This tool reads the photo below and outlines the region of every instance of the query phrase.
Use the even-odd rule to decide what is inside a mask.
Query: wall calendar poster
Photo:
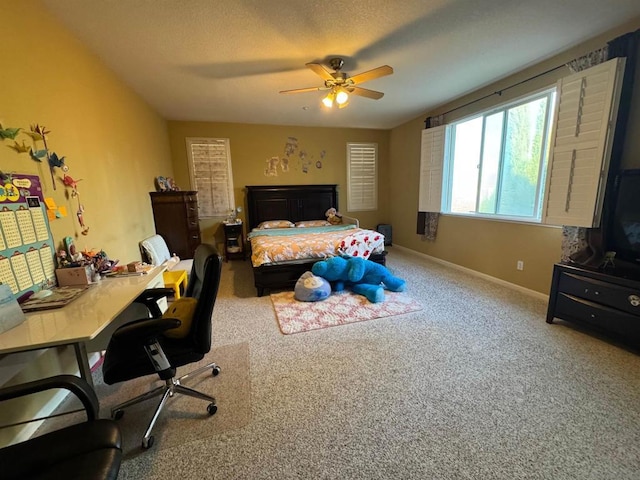
[[[29,291],[38,291],[44,286],[51,286],[55,284],[55,249],[46,212],[46,207],[39,177],[35,175],[12,174],[0,182],[0,282],[8,285],[17,299]]]

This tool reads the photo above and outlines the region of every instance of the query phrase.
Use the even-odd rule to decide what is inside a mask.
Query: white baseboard
[[[472,275],[507,287],[548,302],[550,296],[498,278],[461,266],[457,264],[410,249],[394,243],[393,248],[396,248],[410,254],[421,257],[434,262]]]

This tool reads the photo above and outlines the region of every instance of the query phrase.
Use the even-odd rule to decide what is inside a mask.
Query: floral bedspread
[[[281,229],[287,232],[282,236],[272,230],[268,235],[249,235],[252,253],[251,258],[253,267],[271,263],[312,258],[322,258],[344,254],[368,258],[371,254],[384,250],[384,235],[371,230],[356,228],[350,228],[346,230],[332,230],[327,226],[328,231],[323,232],[321,228],[315,228],[311,231],[299,232],[293,229]]]

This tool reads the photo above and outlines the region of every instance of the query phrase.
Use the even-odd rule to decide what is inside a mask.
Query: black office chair
[[[220,371],[220,367],[213,362],[178,378],[175,377],[177,367],[199,361],[211,350],[211,319],[220,281],[222,260],[214,246],[202,243],[195,251],[193,264],[185,296],[197,299],[190,329],[185,338],[167,338],[163,333],[181,326],[180,320],[173,318],[162,318],[156,301],[173,290],[164,288],[147,290],[136,301],[146,304],[153,318],[142,319],[127,323],[115,331],[107,348],[102,369],[104,380],[108,385],[155,373],[163,380],[165,384],[112,408],[112,417],[118,419],[122,417],[125,408],[157,396],[162,397],[142,439],[142,447],[146,449],[152,447],[154,440],[151,431],[166,401],[177,392],[208,401],[207,411],[212,416],[217,410],[214,397],[202,393],[182,385],[183,381],[210,368],[215,377]]]
[[[98,419],[99,403],[95,393],[88,383],[79,377],[68,375],[56,376],[4,388],[0,390],[0,402],[52,389],[67,389],[80,399],[87,414],[87,422],[78,423],[35,437],[23,442],[0,449],[0,477],[7,480],[40,479],[117,479],[122,459],[121,435],[117,423],[109,419]]]

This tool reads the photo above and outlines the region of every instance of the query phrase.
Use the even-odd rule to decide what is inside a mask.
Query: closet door
[[[600,223],[613,137],[617,116],[625,58],[615,58],[599,65],[561,79],[558,83],[558,99],[556,106],[554,129],[545,193],[545,207],[542,220],[544,224],[597,227]]]
[[[445,125],[422,130],[420,172],[419,195],[419,201],[418,212],[441,212],[443,176],[443,170],[446,126]]]

